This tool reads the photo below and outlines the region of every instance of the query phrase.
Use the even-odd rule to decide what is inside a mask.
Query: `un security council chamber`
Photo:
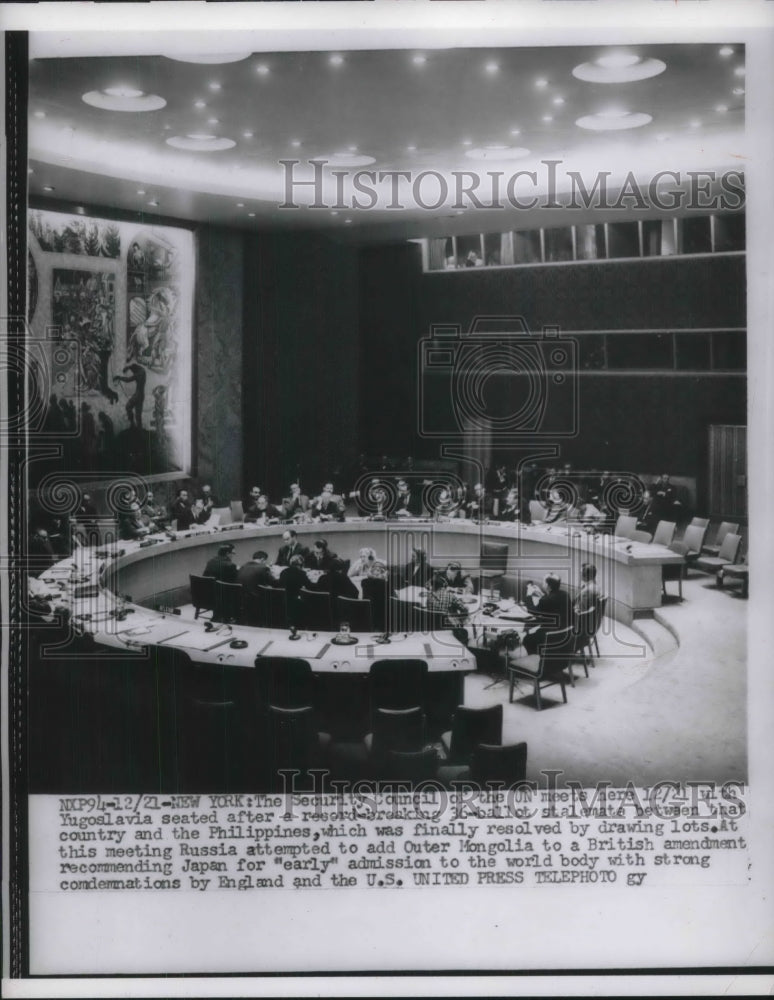
[[[30,793],[249,791],[322,788],[324,782],[513,784],[559,770],[559,783],[746,780],[747,464],[745,182],[743,161],[731,154],[745,142],[745,52],[734,42],[567,47],[279,51],[254,31],[242,35],[243,52],[167,47],[161,34],[132,35],[115,51],[108,34],[18,35],[13,54],[27,83],[26,155],[17,173],[26,189],[27,403],[32,422],[25,471],[25,618],[16,693],[25,719],[23,756]]]

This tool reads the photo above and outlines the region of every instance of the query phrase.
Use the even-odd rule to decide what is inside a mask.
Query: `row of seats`
[[[666,581],[678,581],[678,596],[682,601],[682,583],[689,568],[716,575],[721,586],[725,574],[733,575],[741,550],[742,537],[739,533],[739,524],[732,522],[721,522],[711,545],[706,543],[706,537],[709,526],[709,519],[701,518],[693,518],[681,540],[669,542],[669,549],[683,556],[683,563],[675,566],[662,566],[662,587],[666,595]],[[746,572],[743,585],[746,593]]]

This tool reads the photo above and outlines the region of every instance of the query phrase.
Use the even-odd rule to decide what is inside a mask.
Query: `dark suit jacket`
[[[308,496],[302,494],[295,498],[291,497],[283,498],[282,505],[285,517],[290,517],[296,514],[308,512],[309,506],[309,500]]]
[[[325,571],[329,570],[332,564],[339,557],[334,553],[329,551],[323,555],[322,559],[318,562],[313,548],[308,554],[306,562],[309,568]]]
[[[221,582],[232,583],[236,582],[238,570],[237,566],[233,563],[229,557],[223,556],[215,556],[207,562],[203,575],[207,577],[213,577]]]
[[[532,613],[541,619],[545,619],[551,630],[559,630],[569,626],[572,612],[572,605],[569,593],[560,588],[558,591],[546,594],[540,598]]]
[[[187,530],[194,522],[195,518],[190,505],[185,500],[177,499],[172,503],[171,510],[172,519],[177,519],[177,530]]]
[[[427,563],[421,564],[415,564],[411,562],[400,568],[394,573],[394,585],[395,589],[401,589],[405,587],[412,586],[427,587],[432,577],[432,571],[430,567]]]
[[[308,586],[309,581],[304,570],[298,567],[293,566],[289,566],[282,570],[279,580],[281,586],[284,587],[289,598],[296,598],[302,588]]]
[[[249,561],[242,566],[238,571],[236,578],[236,582],[240,583],[246,592],[253,594],[257,594],[259,586],[270,586],[274,585],[274,580],[270,570],[267,566],[262,566],[255,562]]]
[[[312,516],[325,516],[333,518],[339,518],[343,517],[343,503],[337,499],[332,499],[327,503],[312,504],[311,509]]]
[[[372,608],[372,612],[374,628],[381,631],[386,630],[388,598],[391,592],[390,585],[386,579],[367,577],[361,583],[363,598],[370,601]]]
[[[405,510],[413,516],[421,516],[423,508],[421,495],[417,491],[412,491],[406,495],[399,496],[395,506],[395,511]]]
[[[275,561],[276,565],[288,566],[290,562],[290,558],[294,555],[301,555],[305,563],[309,560],[309,551],[303,546],[300,543],[296,542],[292,549],[290,544],[281,546]]]
[[[326,572],[321,575],[314,587],[317,590],[330,593],[332,598],[340,596],[355,599],[359,599],[359,594],[356,586],[345,573],[334,573]]]

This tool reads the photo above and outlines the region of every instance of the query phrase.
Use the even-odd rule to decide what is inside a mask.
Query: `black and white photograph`
[[[771,458],[772,7],[763,3],[418,3],[224,4],[186,19],[179,4],[100,5],[103,17],[76,4],[9,6],[0,19],[5,41],[7,267],[2,300],[3,626],[3,977],[7,996],[40,996],[39,988],[132,991],[143,979],[165,995],[270,994],[280,981],[297,994],[497,992],[632,993],[660,989],[671,972],[676,993],[768,993],[772,987],[770,685],[768,655]]]

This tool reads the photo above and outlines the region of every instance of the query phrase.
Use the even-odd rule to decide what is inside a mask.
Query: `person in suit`
[[[294,483],[290,485],[290,496],[283,498],[282,505],[283,514],[285,518],[289,518],[306,515],[308,511],[310,502],[308,496],[302,493],[299,483]]]
[[[452,561],[447,564],[443,577],[445,584],[448,588],[462,590],[466,593],[473,593],[474,589],[473,581],[470,574],[463,572],[460,562]]]
[[[118,523],[119,537],[124,540],[142,539],[149,534],[151,529],[143,523],[140,505],[136,500],[131,503],[128,511],[124,511],[119,514]]]
[[[309,568],[325,571],[329,570],[332,564],[338,557],[328,549],[328,544],[326,540],[322,539],[318,539],[314,544],[308,560]]]
[[[467,633],[462,627],[469,615],[466,607],[459,597],[455,595],[447,585],[445,574],[434,574],[432,582],[432,588],[427,600],[427,610],[444,616],[444,626],[453,628],[458,639],[466,644],[468,637]]]
[[[498,518],[501,521],[509,522],[522,521],[522,507],[517,489],[513,488],[508,492],[501,505]]]
[[[195,520],[195,516],[192,511],[187,489],[179,489],[171,506],[171,519],[177,521],[177,531],[183,531],[189,529]]]
[[[211,486],[208,484],[204,484],[201,488],[200,500],[201,499],[203,508],[207,515],[206,519],[209,519],[216,507],[220,506],[215,496],[213,495]]]
[[[394,589],[402,589],[410,586],[427,587],[431,579],[432,572],[427,560],[426,553],[421,548],[413,548],[411,561],[403,567],[398,568],[394,575],[395,580]]]
[[[671,483],[669,474],[662,474],[659,478],[650,488],[652,499],[650,515],[652,521],[655,525],[661,520],[676,520],[675,509],[677,502],[677,490]]]
[[[342,499],[334,494],[332,488],[332,484],[326,484],[321,494],[312,501],[310,505],[310,512],[312,517],[321,521],[342,520],[344,508]]]
[[[491,510],[491,500],[487,495],[482,484],[478,483],[474,485],[472,497],[467,501],[465,508],[467,517],[476,520],[482,519],[490,514]]]
[[[141,507],[141,512],[143,519],[147,519],[147,526],[153,531],[163,530],[166,524],[167,518],[164,509],[155,503],[154,495],[152,491],[148,491]]]
[[[574,609],[576,613],[583,613],[592,607],[596,607],[602,595],[596,583],[597,569],[595,565],[590,563],[584,563],[581,568],[581,586],[576,597],[574,605]]]
[[[364,547],[359,550],[358,557],[352,564],[347,575],[351,577],[367,575],[371,566],[377,561],[377,556],[375,550],[369,547]]]
[[[289,529],[282,534],[283,544],[279,550],[274,564],[281,566],[286,566],[290,564],[291,558],[295,555],[300,555],[305,563],[309,554],[307,549],[300,544],[295,530]]]
[[[257,594],[259,586],[273,586],[274,582],[271,571],[268,565],[268,554],[260,550],[255,552],[251,558],[238,569],[236,580],[243,588],[246,593]]]
[[[98,511],[92,501],[90,493],[84,493],[80,503],[74,514],[74,516],[84,528],[90,529],[96,528],[97,524]]]
[[[255,504],[249,519],[250,522],[265,525],[275,523],[283,516],[282,512],[272,504],[270,504],[266,495],[261,494]],[[247,515],[244,521],[248,521]]]
[[[371,603],[374,628],[379,631],[384,631],[387,626],[387,615],[388,599],[391,594],[388,571],[385,563],[379,560],[375,560],[368,569],[368,573],[361,583],[362,598]]]
[[[202,574],[207,577],[214,577],[215,579],[225,583],[235,583],[237,580],[238,568],[231,558],[234,548],[231,544],[220,545],[217,551],[217,555],[208,561]]]
[[[304,563],[303,558],[299,555],[294,555],[291,559],[289,565],[283,569],[280,575],[279,580],[280,585],[285,589],[289,608],[297,602],[301,589],[308,586],[309,582],[307,575],[304,569]]]
[[[546,622],[527,632],[523,644],[527,653],[536,653],[548,632],[560,630],[569,627],[572,610],[571,600],[568,593],[561,589],[561,580],[557,575],[549,574],[545,577],[543,589],[531,581],[527,587],[527,597],[525,603],[535,617]]]
[[[411,490],[404,479],[400,479],[397,484],[398,494],[393,513],[399,516],[406,517],[417,517],[422,515],[422,499],[420,493],[416,490]]]
[[[243,499],[242,502],[245,523],[254,523],[258,518],[257,504],[262,495],[260,487],[254,485]]]
[[[329,569],[321,575],[312,589],[330,593],[332,600],[339,596],[355,599],[359,597],[358,589],[347,575],[345,562],[335,557],[331,563]]]

